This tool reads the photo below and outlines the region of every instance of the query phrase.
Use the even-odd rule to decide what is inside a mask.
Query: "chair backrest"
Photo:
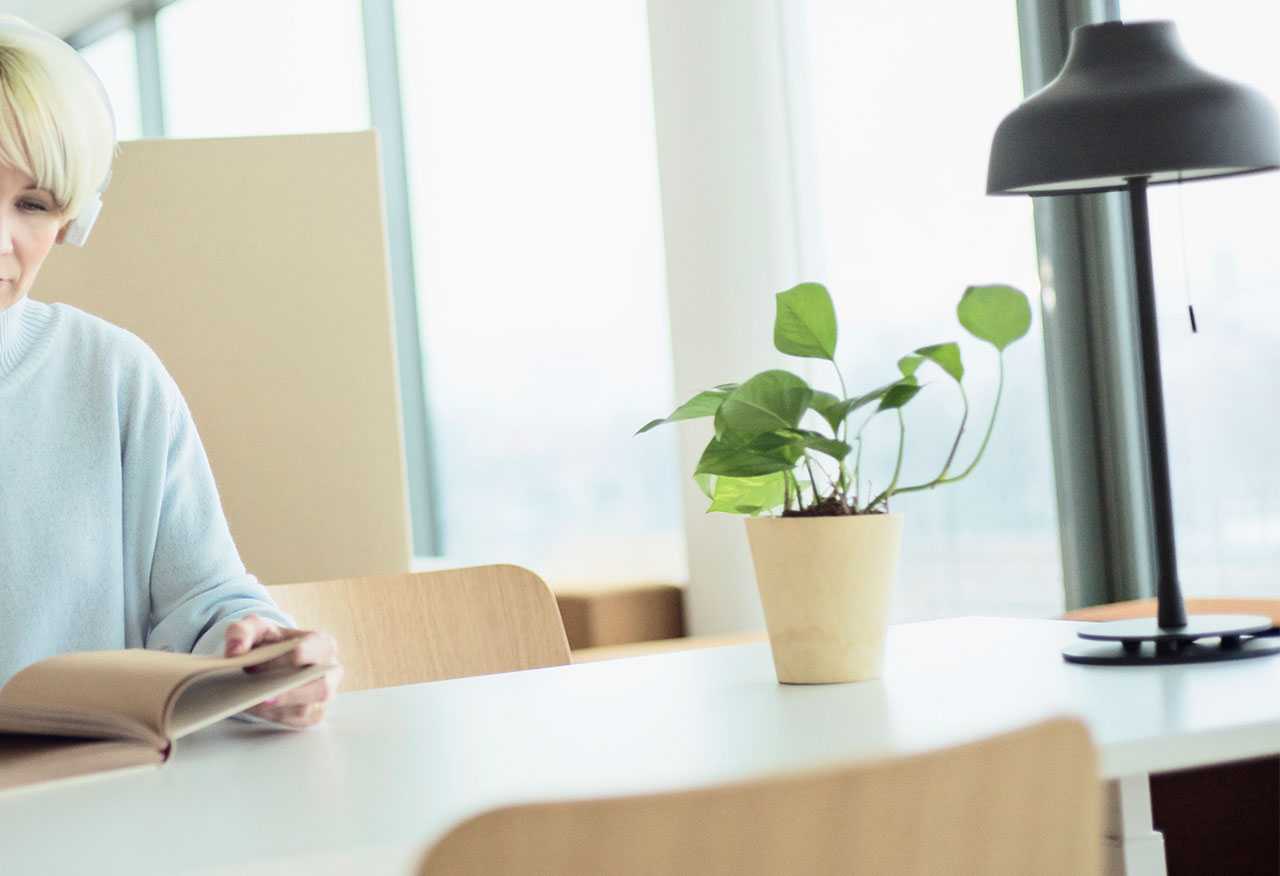
[[[1093,749],[1084,726],[1075,720],[1058,719],[964,746],[907,757],[709,789],[618,798],[515,806],[485,813],[460,824],[425,854],[419,876],[533,873],[634,875],[659,873],[733,874],[740,876],[863,874],[978,876],[1085,876],[1100,873],[1101,787]]]
[[[356,690],[569,664],[570,652],[554,597],[547,585],[533,572],[513,565],[492,565],[452,570],[270,586],[271,597],[304,628],[322,629],[335,636],[345,672],[342,690]]]
[[[407,572],[411,562],[408,504],[393,342],[389,274],[376,135],[370,132],[201,140],[146,140],[123,143],[100,217],[86,248],[58,247],[42,269],[32,297],[77,306],[132,331],[155,349],[186,397],[208,453],[230,527],[246,566],[264,582],[279,583]]]

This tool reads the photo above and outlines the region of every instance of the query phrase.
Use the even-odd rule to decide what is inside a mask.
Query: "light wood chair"
[[[348,691],[569,664],[570,653],[555,599],[547,585],[533,572],[513,565],[492,565],[462,569],[270,586],[270,595],[303,628],[322,629],[335,636],[345,671],[342,689]]]
[[[985,876],[1087,876],[1100,872],[1101,790],[1093,748],[1083,725],[1074,720],[1058,719],[961,747],[908,757],[707,789],[616,798],[514,806],[487,812],[462,823],[427,851],[419,876],[532,873],[633,875],[665,873],[732,874],[739,876],[862,874]]]
[[[1280,599],[1221,597],[1189,597],[1184,600],[1187,613],[1218,614],[1254,614],[1270,617],[1276,626],[1280,626]],[[1126,620],[1156,616],[1156,600],[1152,598],[1112,603],[1069,611],[1063,617],[1070,620],[1095,621]]]

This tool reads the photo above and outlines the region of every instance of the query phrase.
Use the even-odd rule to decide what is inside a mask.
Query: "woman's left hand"
[[[334,667],[323,676],[248,710],[251,715],[297,728],[309,727],[323,720],[327,704],[333,699],[342,678],[342,667],[338,662],[336,641],[327,633],[288,628],[256,615],[250,615],[228,625],[225,635],[225,655],[229,657],[243,655],[257,646],[298,638],[304,639],[292,652],[263,665],[263,668],[328,664]]]

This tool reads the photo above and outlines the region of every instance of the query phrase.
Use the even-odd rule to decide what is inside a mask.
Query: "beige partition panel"
[[[394,355],[388,260],[375,133],[356,133],[234,139],[134,141],[122,145],[101,218],[84,250],[58,246],[43,269],[32,298],[75,305],[135,332],[156,350],[186,396],[209,455],[233,535],[249,570],[274,583],[408,572],[411,555],[407,492]]]

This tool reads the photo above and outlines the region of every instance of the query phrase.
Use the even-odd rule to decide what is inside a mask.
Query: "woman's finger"
[[[323,702],[328,699],[329,689],[325,678],[321,677],[301,686],[280,694],[271,701],[271,706],[280,707],[302,705],[315,702]]]
[[[337,663],[337,649],[336,642],[330,634],[280,628],[280,638],[269,640],[274,641],[286,639],[301,639],[297,646],[286,654],[261,664],[245,668],[249,672],[258,672],[315,665],[328,665]]]
[[[277,705],[271,706],[259,706],[250,712],[269,721],[296,727],[306,727],[319,723],[324,717],[325,707],[323,703],[313,702],[284,706]]]
[[[249,710],[251,714],[274,722],[296,727],[308,727],[320,722],[324,716],[325,705],[335,696],[344,674],[341,665],[336,665],[323,676],[295,689],[282,694]]]
[[[255,615],[249,615],[228,625],[225,632],[225,656],[231,657],[246,653],[257,645],[266,642],[280,641],[284,638],[280,627],[272,621]]]
[[[325,664],[333,664],[337,662],[337,644],[333,637],[327,633],[308,631],[296,631],[303,634],[303,639],[296,649],[291,652],[290,656],[293,665],[298,666]]]

